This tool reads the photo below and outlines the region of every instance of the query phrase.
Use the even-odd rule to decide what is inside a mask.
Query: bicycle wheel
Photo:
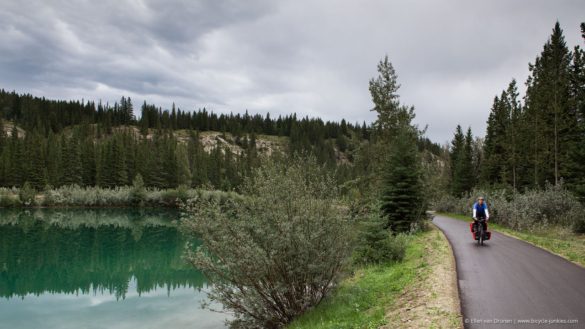
[[[484,235],[483,225],[480,223],[479,222],[478,233],[479,234],[478,241],[478,245],[483,245],[483,241]]]

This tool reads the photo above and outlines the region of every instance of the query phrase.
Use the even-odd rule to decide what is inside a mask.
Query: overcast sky
[[[132,98],[137,114],[143,100],[168,109],[174,101],[183,111],[205,107],[216,112],[234,112],[269,113],[273,116],[295,112],[300,115],[318,116],[326,120],[372,121],[375,117],[368,89],[368,80],[376,75],[376,64],[386,53],[394,65],[402,86],[399,92],[403,103],[415,106],[418,125],[429,125],[427,135],[438,143],[451,139],[455,125],[471,126],[476,135],[484,135],[486,121],[493,98],[515,77],[523,90],[529,65],[540,52],[556,20],[560,22],[569,46],[583,45],[578,24],[585,19],[585,0],[390,1],[386,0],[334,1],[322,0],[142,1],[38,1],[0,0],[0,88],[51,98],[100,100],[112,103],[124,95]]]

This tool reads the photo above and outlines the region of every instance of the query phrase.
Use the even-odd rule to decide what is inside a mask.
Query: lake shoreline
[[[192,188],[181,186],[176,188],[162,189],[131,186],[124,186],[111,188],[95,187],[82,187],[74,185],[50,189],[40,192],[23,188],[0,188],[0,209],[93,209],[110,208],[179,209],[181,205],[192,199],[203,200],[216,199],[222,201],[242,198],[241,194],[231,191],[227,192],[219,190]]]

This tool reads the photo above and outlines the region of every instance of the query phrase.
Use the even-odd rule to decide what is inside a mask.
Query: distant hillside
[[[27,182],[37,189],[67,185],[113,187],[131,184],[139,175],[146,187],[172,188],[182,185],[193,187],[210,186],[217,189],[230,190],[238,187],[242,181],[260,162],[264,156],[303,154],[312,154],[318,162],[333,170],[340,182],[348,181],[371,171],[370,161],[374,155],[369,147],[372,128],[364,123],[333,122],[309,117],[299,118],[294,114],[273,118],[268,114],[218,114],[202,109],[190,112],[174,108],[166,110],[144,103],[141,107],[141,116],[136,119],[131,99],[122,97],[120,102],[112,105],[85,101],[68,101],[52,100],[0,90],[0,124],[4,133],[0,135],[0,186],[21,186]],[[443,148],[422,137],[418,148],[439,156]],[[16,131],[19,138],[12,139],[12,131]]]
[[[200,143],[208,154],[219,145],[222,150],[228,149],[235,155],[241,155],[246,150],[243,146],[244,138],[240,136],[235,136],[230,133],[224,133],[216,131],[206,131],[198,133]],[[259,154],[270,156],[275,152],[282,154],[286,154],[289,150],[289,137],[259,134],[255,138],[255,146]],[[137,138],[145,138],[151,141],[155,135],[157,130],[152,128],[148,129],[145,135],[138,126],[120,126],[112,128],[112,132],[126,132],[131,134]],[[186,129],[177,129],[172,132],[178,142],[185,144],[191,139],[190,131]],[[351,164],[350,157],[346,152],[340,151],[338,146],[334,145],[335,156],[338,163]],[[5,136],[10,137],[15,124],[9,121],[4,121],[3,125]],[[77,126],[71,126],[63,129],[64,134],[71,136],[73,131]],[[26,132],[23,128],[16,126],[19,138],[25,138]],[[250,141],[250,134],[246,134],[246,138]],[[97,128],[95,123],[89,127]]]
[[[55,187],[65,185],[114,187],[131,184],[138,175],[147,187],[172,188],[182,185],[193,187],[210,186],[214,188],[228,190],[238,187],[244,177],[260,163],[262,157],[271,157],[277,154],[284,156],[297,152],[310,152],[322,163],[332,167],[351,165],[353,145],[362,142],[355,137],[341,137],[342,144],[336,139],[319,137],[313,145],[306,136],[294,142],[293,137],[248,133],[235,134],[227,132],[203,131],[184,129],[144,129],[134,125],[121,125],[113,127],[105,127],[100,124],[85,124],[68,126],[55,133],[51,129],[45,137],[39,130],[28,131],[10,121],[2,120],[1,124],[4,134],[0,134],[0,186],[21,186],[27,182],[37,189],[44,189],[47,185]],[[350,170],[343,170],[343,180],[352,175]],[[11,137],[15,130],[18,138]]]

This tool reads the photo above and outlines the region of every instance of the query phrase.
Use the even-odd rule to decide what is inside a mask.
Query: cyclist
[[[487,226],[486,224],[489,219],[489,213],[487,205],[484,200],[485,199],[482,196],[478,197],[477,201],[473,206],[474,231],[477,230],[477,224],[478,220],[485,219],[485,221],[482,221],[482,226],[483,224],[484,231],[487,231]]]

